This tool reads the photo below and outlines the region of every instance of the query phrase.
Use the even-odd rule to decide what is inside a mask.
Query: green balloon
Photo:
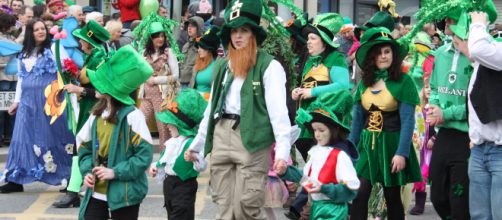
[[[140,9],[140,14],[142,18],[144,18],[148,16],[151,12],[153,12],[157,13],[159,6],[159,4],[158,0],[141,0],[140,3],[139,7]]]

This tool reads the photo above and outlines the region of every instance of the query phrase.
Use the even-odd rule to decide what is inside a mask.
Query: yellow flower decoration
[[[59,96],[60,97],[63,90],[64,83],[63,82],[61,77],[59,73],[57,75],[57,80],[55,80],[50,84],[47,86],[44,92],[46,99],[46,103],[44,107],[45,114],[52,117],[50,123],[51,124],[53,124],[58,117],[62,115],[65,109],[66,105],[66,98],[62,101],[59,100]]]

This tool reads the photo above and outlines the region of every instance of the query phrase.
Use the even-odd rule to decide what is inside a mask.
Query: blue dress
[[[22,91],[20,100],[16,115],[16,120],[7,160],[6,169],[4,173],[5,177],[5,181],[23,184],[39,181],[52,185],[66,185],[70,175],[73,150],[75,139],[74,135],[67,129],[66,112],[61,116],[50,126],[51,117],[47,116],[44,112],[44,107],[46,100],[44,93],[45,88],[52,82],[57,79],[57,68],[50,49],[45,49],[43,56],[38,57],[35,64],[30,72],[27,71],[25,64],[21,61],[20,70],[18,76],[22,78]]]

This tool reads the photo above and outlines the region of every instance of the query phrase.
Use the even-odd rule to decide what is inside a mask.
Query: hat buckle
[[[89,30],[86,35],[90,38],[92,37],[94,33],[92,32],[94,31]]]
[[[235,1],[233,6],[232,7],[232,11],[230,15],[230,20],[232,20],[236,18],[240,17],[240,10],[242,7],[243,3],[239,2],[239,0],[238,0],[236,1]]]
[[[383,37],[388,38],[389,38],[389,35],[385,32],[382,31],[381,34]]]

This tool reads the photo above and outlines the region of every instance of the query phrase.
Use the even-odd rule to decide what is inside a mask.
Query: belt
[[[231,114],[223,113],[222,118],[224,119],[235,120],[235,122],[233,126],[232,127],[233,130],[236,130],[237,127],[240,123],[240,115],[235,114]]]

